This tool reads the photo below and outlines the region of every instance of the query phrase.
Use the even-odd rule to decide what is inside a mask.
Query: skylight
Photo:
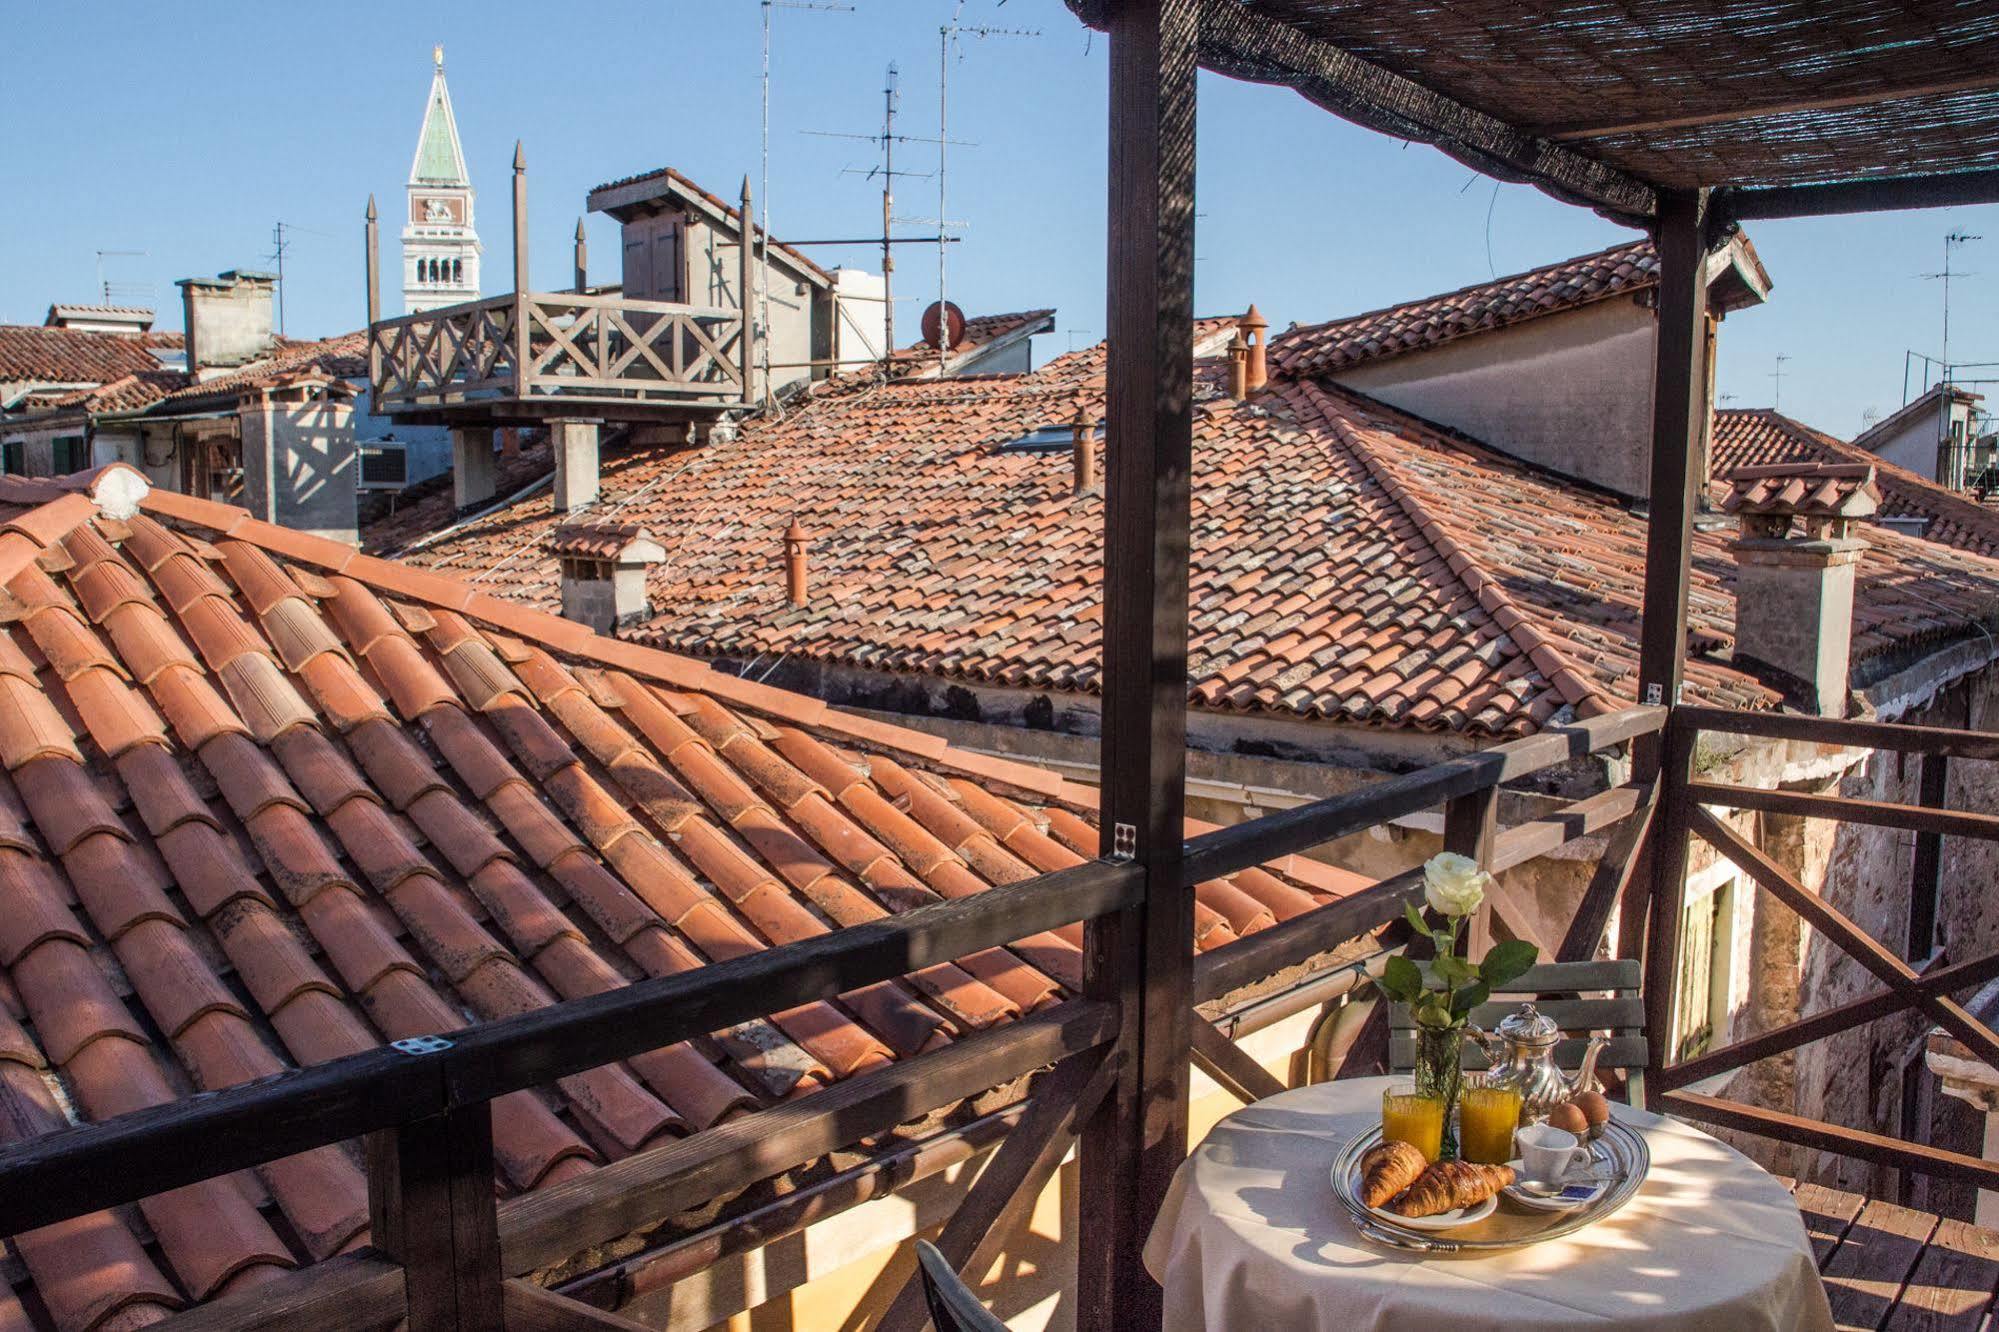
[[[998,451],[1017,453],[1048,453],[1071,450],[1074,446],[1073,426],[1066,424],[1041,426],[1001,444]]]

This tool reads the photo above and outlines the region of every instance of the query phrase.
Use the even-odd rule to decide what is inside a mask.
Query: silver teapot
[[[1467,1032],[1478,1041],[1492,1064],[1490,1070],[1478,1078],[1478,1085],[1518,1089],[1522,1099],[1521,1123],[1537,1121],[1580,1092],[1602,1090],[1595,1076],[1595,1065],[1609,1038],[1599,1036],[1591,1039],[1579,1068],[1573,1076],[1563,1073],[1555,1064],[1555,1049],[1563,1034],[1554,1019],[1539,1013],[1531,1002],[1501,1021],[1491,1035],[1472,1025]]]

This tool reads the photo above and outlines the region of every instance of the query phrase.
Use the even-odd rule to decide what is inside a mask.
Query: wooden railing
[[[1667,732],[1646,953],[1646,993],[1654,1063],[1646,1081],[1658,1106],[1706,1123],[1905,1170],[1999,1188],[1999,1163],[1760,1106],[1737,1103],[1690,1090],[1695,1084],[1912,1010],[1948,1032],[1985,1063],[1999,1069],[1999,1036],[1953,997],[1999,976],[1999,953],[1952,959],[1935,947],[1943,836],[1999,841],[1999,814],[1943,809],[1948,766],[1954,760],[1999,760],[1999,736],[1969,731],[1683,706],[1675,710]],[[1682,965],[1680,934],[1690,838],[1699,838],[1739,869],[1748,880],[1799,915],[1812,931],[1871,973],[1879,988],[1835,1006],[1676,1063],[1668,1040],[1676,978]],[[1905,955],[1874,938],[1713,811],[1757,811],[1914,831]],[[1751,788],[1701,779],[1695,773],[1696,746],[1703,732],[1920,755],[1920,804],[1904,805],[1834,795]],[[1989,894],[1989,883],[1965,888]]]
[[[583,294],[513,293],[377,322],[370,329],[369,358],[374,410],[384,414],[431,412],[480,404],[569,403],[593,405],[739,402],[744,396],[743,320],[737,310]]]
[[[0,1151],[0,1235],[10,1235],[352,1138],[366,1141],[372,1245],[175,1316],[175,1328],[371,1327],[406,1319],[414,1332],[456,1327],[630,1327],[628,1323],[522,1278],[988,1089],[1033,1076],[992,1154],[937,1241],[961,1271],[992,1258],[1014,1215],[1039,1194],[1093,1115],[1139,1113],[1140,1102],[1115,1095],[1127,1075],[1128,1002],[1150,1000],[1133,977],[1109,974],[1120,915],[1140,909],[1141,873],[1132,862],[1110,857],[775,948],[435,1038],[424,1038],[33,1139]],[[1085,921],[1085,994],[1038,1013],[505,1201],[494,1200],[491,1101],[513,1092],[1077,921]],[[1444,803],[1449,843],[1500,869],[1617,822],[1646,807],[1644,792],[1622,786],[1505,831],[1493,819],[1499,784],[1660,730],[1664,710],[1640,707],[1510,743],[1189,841],[1183,888]],[[1202,956],[1180,1004],[1207,1003],[1370,932],[1396,917],[1419,883],[1408,873]],[[1276,1082],[1196,1012],[1188,1058],[1246,1097],[1278,1090]],[[923,1308],[912,1284],[879,1325],[893,1332],[919,1327]],[[766,1227],[798,1226],[827,1213],[822,1206],[763,1220]]]

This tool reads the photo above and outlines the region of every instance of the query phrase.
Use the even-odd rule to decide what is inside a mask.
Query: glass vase
[[[1416,1093],[1441,1100],[1444,1108],[1442,1159],[1455,1159],[1458,1154],[1456,1114],[1463,1085],[1462,1058],[1465,1030],[1463,1022],[1446,1027],[1431,1027],[1418,1024],[1416,1028],[1416,1051],[1413,1075]]]

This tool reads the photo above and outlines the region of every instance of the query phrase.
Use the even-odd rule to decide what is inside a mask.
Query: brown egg
[[[1573,1097],[1569,1103],[1582,1111],[1591,1127],[1599,1126],[1606,1122],[1610,1115],[1610,1105],[1606,1098],[1600,1093],[1593,1091],[1585,1091]]]
[[[1566,1103],[1554,1108],[1550,1113],[1546,1122],[1552,1127],[1566,1131],[1579,1136],[1586,1134],[1589,1128],[1589,1121],[1584,1111],[1573,1103]]]

